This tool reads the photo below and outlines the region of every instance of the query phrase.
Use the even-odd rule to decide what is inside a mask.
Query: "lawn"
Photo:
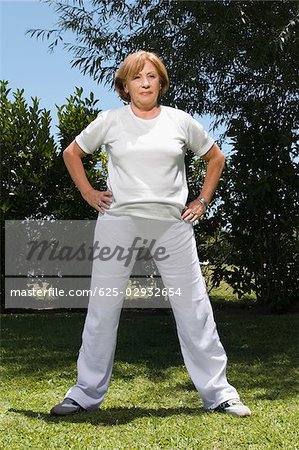
[[[242,449],[298,449],[298,398],[295,393],[298,379],[296,356],[298,349],[298,315],[259,315],[250,310],[223,310],[215,311],[219,333],[229,356],[228,374],[230,382],[235,385],[253,413],[251,417],[242,419],[205,411],[184,367],[177,340],[172,313],[161,311],[157,314],[136,312],[122,312],[115,364],[110,389],[101,409],[97,412],[83,413],[66,418],[56,418],[49,415],[50,408],[61,400],[68,387],[76,381],[76,359],[85,315],[81,313],[2,315],[2,355],[1,432],[0,445],[2,449],[114,449],[178,449],[229,450]]]

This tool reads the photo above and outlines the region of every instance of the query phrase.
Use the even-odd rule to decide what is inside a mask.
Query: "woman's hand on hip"
[[[88,204],[98,211],[99,211],[100,214],[104,214],[106,210],[110,208],[110,204],[113,200],[112,199],[112,195],[113,195],[111,191],[99,191],[95,189],[91,189],[85,193],[82,194],[82,196]]]
[[[205,210],[205,208],[201,202],[197,199],[187,204],[186,204],[185,208],[184,208],[181,216],[182,220],[193,222],[197,220],[204,214]]]

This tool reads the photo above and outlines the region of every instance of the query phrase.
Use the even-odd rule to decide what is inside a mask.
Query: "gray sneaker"
[[[82,407],[74,400],[70,398],[66,397],[62,402],[56,405],[51,409],[50,413],[53,415],[60,416],[64,416],[74,414],[79,412],[86,411],[83,407]]]
[[[251,412],[249,408],[242,403],[239,399],[231,399],[218,405],[213,411],[217,412],[221,412],[235,416],[240,417],[250,416]]]

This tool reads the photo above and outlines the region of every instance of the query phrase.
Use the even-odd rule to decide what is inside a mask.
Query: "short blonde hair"
[[[133,53],[126,57],[124,61],[121,64],[115,75],[115,79],[114,83],[115,89],[123,100],[128,101],[130,100],[130,95],[124,91],[126,81],[134,78],[143,68],[146,61],[150,61],[156,68],[160,78],[161,87],[160,96],[166,93],[169,87],[169,80],[166,68],[160,58],[154,53],[142,50],[137,52]]]

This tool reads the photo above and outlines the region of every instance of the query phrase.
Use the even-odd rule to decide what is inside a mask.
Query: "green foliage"
[[[128,53],[144,48],[158,52],[169,70],[172,88],[167,99],[168,103],[198,114],[206,112],[220,116],[235,113],[244,96],[248,97],[252,92],[258,90],[262,93],[264,86],[295,90],[297,82],[298,40],[296,34],[299,22],[298,3],[290,1],[271,2],[250,0],[246,2],[229,0],[215,1],[167,1],[153,0],[117,1],[95,0],[89,3],[78,0],[71,2],[60,2],[49,0],[48,4],[53,6],[59,18],[57,25],[54,30],[27,30],[30,35],[51,40],[50,49],[62,41],[65,31],[72,31],[75,36],[75,43],[64,43],[66,48],[73,54],[72,64],[99,81],[112,82],[115,70],[118,65]]]
[[[10,90],[7,82],[1,82],[0,86],[1,128],[0,136],[1,158],[1,211],[3,219],[21,219],[45,216],[48,212],[48,200],[45,193],[53,163],[53,159],[57,147],[52,136],[50,136],[50,127],[51,121],[50,112],[39,107],[39,102],[37,98],[32,98],[32,104],[28,105],[24,97],[24,90],[18,89],[13,95],[13,99],[10,99]]]
[[[4,81],[0,84],[1,92],[1,131],[0,135],[1,157],[1,210],[3,220],[33,218],[75,219],[92,218],[97,214],[83,200],[76,187],[72,183],[62,158],[62,152],[72,141],[99,113],[93,93],[87,98],[82,97],[83,92],[82,88],[76,88],[74,94],[69,97],[64,105],[57,107],[59,123],[59,141],[57,145],[50,131],[51,119],[49,110],[40,109],[38,98],[32,98],[32,105],[27,103],[24,96],[24,90],[18,89],[11,97],[8,82]],[[105,181],[107,158],[106,154],[101,151],[84,160],[84,165],[92,185],[96,188],[103,188]]]
[[[46,189],[53,163],[56,147],[54,140],[50,133],[50,126],[51,120],[49,111],[40,108],[38,98],[32,98],[32,102],[29,106],[24,97],[24,90],[18,89],[11,97],[7,81],[0,81],[0,124],[1,174],[1,202],[0,206],[1,218],[1,239],[0,243],[1,249],[1,299],[4,306],[4,232],[5,220],[15,219],[20,220],[28,218],[40,218],[48,214],[49,202],[46,193]]]
[[[32,98],[32,103],[28,104],[24,96],[24,89],[19,90],[11,94],[7,81],[1,81],[0,86],[0,104],[1,114],[0,118],[1,178],[1,276],[4,281],[4,228],[5,220],[42,219],[95,219],[97,212],[86,203],[70,178],[62,158],[62,152],[90,121],[96,117],[99,111],[96,107],[97,101],[91,93],[89,98],[82,98],[83,90],[76,87],[75,93],[61,107],[57,106],[59,122],[59,143],[57,144],[50,132],[51,119],[49,111],[40,108],[38,98]],[[107,156],[101,151],[87,158],[84,162],[88,177],[95,188],[103,189],[105,182]],[[4,282],[2,286],[2,300],[4,300]]]
[[[56,153],[54,160],[50,178],[47,186],[50,200],[50,206],[51,212],[56,219],[96,219],[97,213],[82,198],[80,193],[70,178],[62,158],[62,152],[89,123],[94,120],[100,111],[97,107],[98,100],[94,99],[94,94],[91,92],[89,98],[82,98],[83,89],[77,87],[74,94],[67,98],[65,104],[61,106],[57,106],[58,115],[59,143],[60,151]],[[102,150],[83,158],[83,164],[89,179],[93,187],[100,190],[106,189],[105,185],[105,181],[107,169],[107,154]]]
[[[218,266],[214,273],[214,280],[218,282],[223,278],[231,285],[240,296],[254,291],[259,302],[270,305],[273,310],[280,311],[297,300],[299,254],[298,237],[298,165],[292,159],[290,153],[293,137],[292,123],[280,115],[280,125],[277,120],[278,111],[273,108],[267,114],[258,112],[264,108],[263,102],[255,100],[253,111],[243,112],[243,120],[232,120],[229,134],[234,144],[235,153],[231,156],[224,183],[220,194],[223,202],[217,211],[226,230],[221,249],[222,260],[218,262]]]

